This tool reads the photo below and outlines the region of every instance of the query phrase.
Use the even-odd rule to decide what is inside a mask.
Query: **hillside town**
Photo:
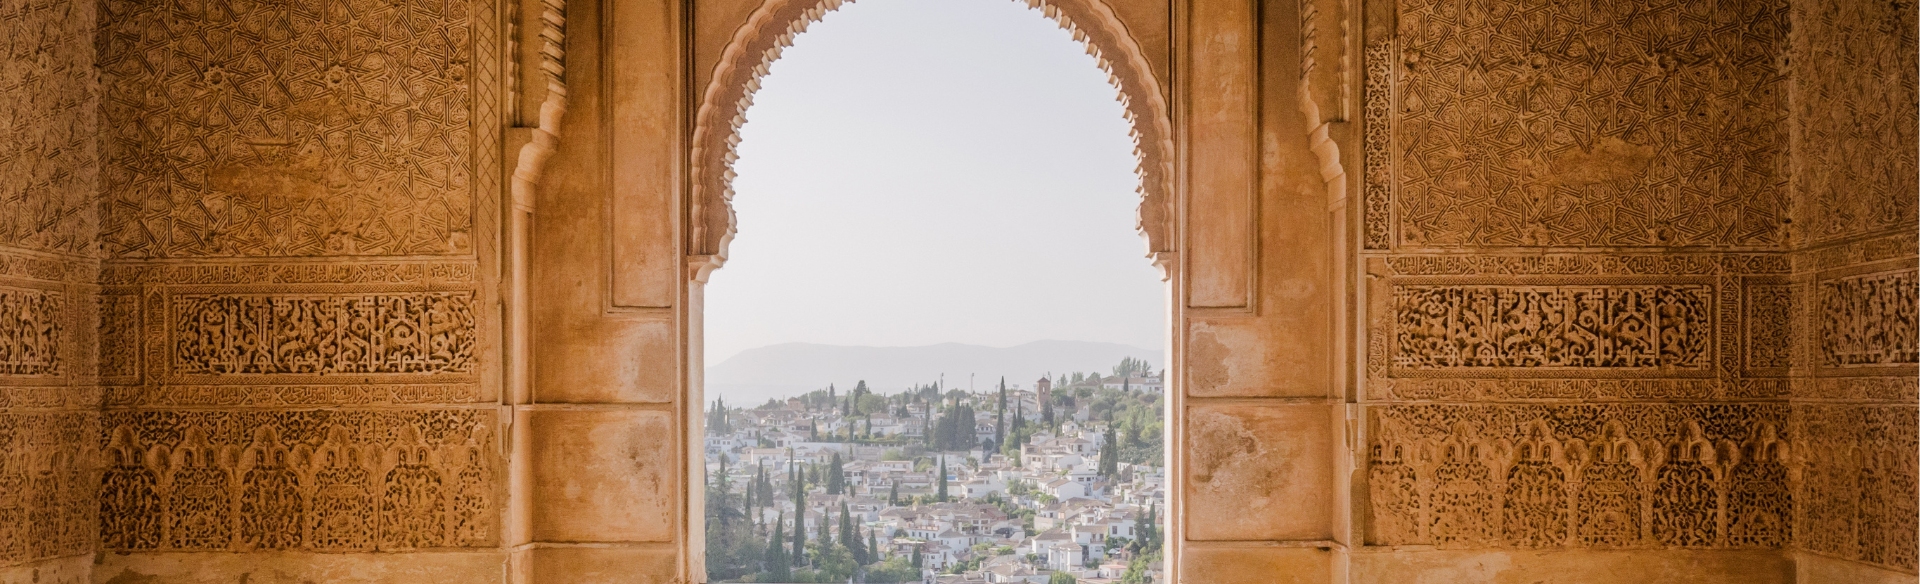
[[[977,393],[935,382],[891,393],[876,392],[861,382],[850,388],[833,387],[748,407],[735,407],[717,399],[705,416],[707,568],[713,582],[841,582],[955,584],[1144,584],[1165,581],[1159,572],[1165,485],[1163,447],[1163,376],[1143,361],[1128,358],[1109,374],[1077,373],[1045,376],[1025,386],[1003,380]]]

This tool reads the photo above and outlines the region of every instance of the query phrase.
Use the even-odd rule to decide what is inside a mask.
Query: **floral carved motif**
[[[60,351],[67,317],[64,296],[59,292],[0,287],[0,376],[58,376],[62,374]]]
[[[1824,281],[1820,286],[1820,346],[1823,365],[1829,367],[1885,366],[1920,363],[1920,344],[1915,337],[1920,331],[1916,307],[1920,302],[1920,272],[1909,270],[1899,272],[1856,276]]]
[[[1398,285],[1392,290],[1395,319],[1393,366],[1397,372],[1448,371],[1509,368],[1546,369],[1618,369],[1637,370],[1700,369],[1710,368],[1713,291],[1707,285],[1585,286],[1476,286]]]
[[[475,201],[497,170],[475,167],[494,129],[476,132],[476,123],[496,109],[490,77],[495,74],[491,56],[489,3],[454,0],[399,2],[328,0],[306,3],[239,3],[208,9],[192,3],[104,1],[98,54],[103,85],[102,180],[108,198],[102,238],[109,251],[123,257],[381,255],[472,253]]]
[[[1768,369],[1785,368],[1792,365],[1793,317],[1797,312],[1800,301],[1791,284],[1758,284],[1748,286],[1745,291],[1746,301],[1743,319],[1746,330],[1746,367],[1750,369]]]
[[[282,374],[317,375],[351,373],[380,374],[429,374],[470,373],[474,367],[475,336],[472,292],[447,292],[443,293],[311,295],[287,294],[187,294],[172,299],[174,335],[173,374],[188,375]]]
[[[487,547],[496,540],[493,475],[500,459],[490,434],[496,416],[484,410],[341,411],[252,411],[226,412],[113,412],[102,422],[105,462],[101,504],[103,546],[118,550],[235,550],[389,551],[447,547]]]
[[[25,413],[0,412],[0,565],[46,558],[61,557],[91,552],[96,537],[95,494],[99,484],[93,465],[98,452],[94,447],[100,417],[94,412],[47,412]]]
[[[1785,1],[1757,0],[1699,3],[1628,0],[1604,3],[1574,2],[1408,0],[1398,3],[1398,38],[1373,44],[1367,50],[1367,112],[1388,111],[1391,132],[1368,131],[1367,245],[1377,249],[1388,229],[1381,199],[1391,197],[1392,245],[1425,248],[1493,246],[1767,246],[1783,242],[1782,220],[1788,211],[1785,167],[1787,138],[1785,76],[1780,68],[1788,27]],[[1380,165],[1391,165],[1391,182],[1381,188],[1381,179]]]
[[[1879,406],[1795,404],[1793,411],[1792,439],[1804,449],[1804,466],[1793,495],[1801,502],[1793,518],[1795,542],[1801,548],[1912,571],[1916,568],[1916,533],[1920,533],[1920,508],[1915,507],[1920,494],[1915,485],[1920,463],[1920,414],[1911,403]]]

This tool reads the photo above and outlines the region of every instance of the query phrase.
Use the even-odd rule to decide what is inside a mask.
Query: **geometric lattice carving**
[[[436,293],[323,295],[273,294],[238,295],[218,294],[179,295],[173,298],[174,374],[190,375],[273,374],[402,374],[471,373],[476,336],[471,292]]]
[[[95,3],[71,0],[20,0],[0,4],[0,166],[0,246],[55,252],[91,254],[97,233],[97,93],[92,82]]]
[[[60,292],[0,287],[0,376],[57,376],[62,373],[59,352],[67,318],[64,297]]]
[[[235,550],[395,551],[444,547],[488,547],[496,540],[493,476],[499,459],[491,434],[495,416],[490,410],[438,410],[398,411],[151,411],[107,413],[104,421],[107,465],[101,482],[108,487],[100,503],[104,547],[121,550]]]
[[[1372,409],[1369,471],[1373,512],[1367,535],[1369,544],[1539,548],[1573,546],[1710,548],[1775,545],[1787,539],[1792,502],[1782,483],[1730,480],[1734,477],[1785,477],[1788,449],[1777,430],[1785,422],[1785,405],[1454,405],[1388,406]],[[1730,538],[1724,524],[1738,525],[1740,538]],[[1730,516],[1736,504],[1743,517]]]
[[[1920,84],[1916,80],[1920,48],[1916,47],[1916,8],[1912,2],[1877,1],[1794,1],[1794,104],[1796,109],[1794,181],[1801,197],[1796,225],[1805,228],[1807,243],[1821,243],[1889,230],[1904,230],[1910,238],[1917,219],[1920,165],[1914,128],[1920,127]]]
[[[460,254],[471,251],[476,173],[472,63],[476,46],[474,22],[496,18],[465,2],[363,2],[348,0],[230,3],[203,10],[187,3],[106,1],[98,52],[104,88],[102,156],[108,206],[103,237],[110,251],[122,257]]]
[[[1400,371],[1468,370],[1493,368],[1562,369],[1702,369],[1711,366],[1713,288],[1705,285],[1593,286],[1454,286],[1398,285],[1393,288],[1395,322],[1393,366]]]
[[[1856,276],[1823,281],[1820,286],[1820,343],[1823,365],[1828,367],[1879,366],[1920,363],[1920,344],[1917,339],[1916,305],[1920,305],[1920,272],[1909,270],[1899,272]]]
[[[1391,100],[1392,134],[1366,133],[1375,140],[1392,139],[1391,147],[1367,146],[1368,155],[1394,154],[1394,190],[1368,189],[1370,197],[1391,196],[1396,245],[1415,247],[1769,245],[1783,241],[1781,222],[1785,217],[1786,94],[1781,66],[1787,31],[1787,3],[1781,0],[1729,0],[1698,11],[1695,3],[1640,0],[1609,1],[1603,11],[1585,4],[1520,0],[1462,3],[1449,0],[1399,1],[1397,52],[1368,51],[1370,56],[1391,58],[1391,88],[1369,87],[1368,100]],[[1370,223],[1390,220],[1378,211],[1366,214]],[[1363,232],[1374,238],[1383,228],[1371,224]]]

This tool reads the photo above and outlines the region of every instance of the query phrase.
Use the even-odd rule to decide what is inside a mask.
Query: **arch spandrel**
[[[784,48],[790,46],[797,35],[849,0],[767,0],[745,18],[725,45],[707,77],[695,116],[690,163],[691,169],[687,254],[711,259],[711,266],[723,262],[736,229],[732,184],[740,129],[760,83]],[[1172,202],[1173,146],[1165,87],[1155,72],[1153,62],[1113,8],[1100,0],[1025,0],[1087,47],[1118,92],[1134,141],[1140,197],[1136,226],[1144,238],[1149,256],[1174,250]]]

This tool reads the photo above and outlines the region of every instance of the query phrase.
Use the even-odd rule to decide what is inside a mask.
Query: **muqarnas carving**
[[[1911,403],[1879,406],[1796,404],[1793,408],[1792,437],[1807,452],[1796,490],[1800,504],[1796,514],[1796,543],[1802,548],[1852,559],[1900,568],[1910,572],[1916,568],[1916,533],[1920,533],[1920,489],[1915,489],[1920,467],[1920,414]]]
[[[64,332],[65,304],[63,296],[59,292],[0,287],[0,376],[57,376],[61,374],[59,350]]]
[[[471,373],[474,365],[475,327],[471,292],[436,293],[318,294],[191,294],[176,296],[171,301],[174,342],[173,373],[180,375],[285,374],[432,374]]]
[[[1398,285],[1393,287],[1393,309],[1395,314],[1393,368],[1400,373],[1466,372],[1476,370],[1526,368],[1530,370],[1620,370],[1705,369],[1711,366],[1712,287],[1704,285],[1516,286]]]
[[[471,253],[475,190],[473,69],[475,4],[460,0],[373,2],[334,0],[221,4],[217,10],[192,3],[110,0],[101,4],[100,67],[104,84],[102,142],[104,192],[109,196],[103,238],[108,250],[122,257],[387,255]]]
[[[1916,342],[1917,325],[1916,314],[1920,299],[1920,272],[1908,271],[1856,276],[1824,281],[1820,284],[1820,329],[1822,365],[1826,367],[1847,367],[1909,365],[1920,363],[1920,343]]]
[[[1367,124],[1392,124],[1390,133],[1367,128],[1366,244],[1432,248],[1495,246],[1769,246],[1783,241],[1782,221],[1788,211],[1785,167],[1787,139],[1785,76],[1781,70],[1788,28],[1786,2],[1779,0],[1732,0],[1711,3],[1634,0],[1587,2],[1404,0],[1398,3],[1397,38],[1367,47]]]
[[[1369,469],[1372,513],[1367,538],[1374,545],[1430,544],[1445,547],[1684,547],[1691,548],[1778,547],[1792,539],[1793,497],[1787,482],[1791,451],[1784,435],[1785,405],[1662,405],[1472,406],[1390,406],[1372,410]]]
[[[95,494],[98,484],[96,438],[99,431],[99,415],[93,412],[0,412],[0,565],[18,562],[91,553],[95,539]]]
[[[497,542],[495,476],[500,457],[491,432],[497,417],[489,410],[114,412],[104,418],[105,465],[100,506],[103,547],[124,550],[249,550],[380,551],[451,547],[485,547]]]
[[[25,0],[0,5],[0,66],[0,130],[0,216],[0,246],[68,253],[92,253],[98,228],[97,211],[98,180],[96,148],[98,98],[93,82],[94,3],[74,0]]]

